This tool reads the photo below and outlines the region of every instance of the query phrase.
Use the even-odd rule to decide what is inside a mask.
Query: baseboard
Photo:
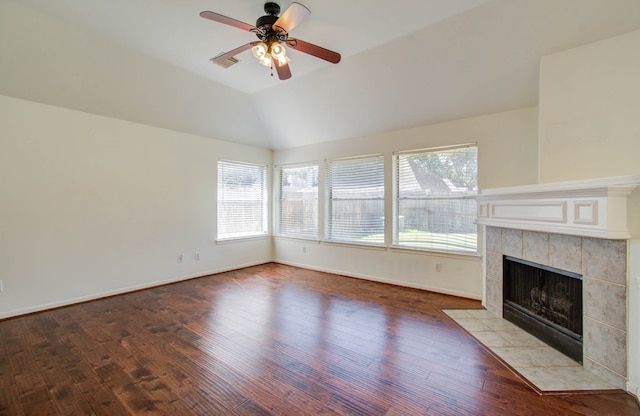
[[[72,305],[76,304],[124,294],[179,282],[206,276],[230,271],[272,262],[350,277],[355,278],[417,289],[477,300],[481,300],[476,295],[468,293],[443,289],[438,287],[432,287],[424,285],[413,285],[405,282],[388,279],[383,279],[378,277],[361,274],[355,274],[336,269],[316,267],[312,265],[305,264],[280,260],[273,260],[269,259],[256,262],[252,262],[229,267],[209,270],[166,280],[148,282],[143,284],[130,286],[113,290],[101,292],[79,297],[13,310],[6,312],[0,313],[0,320],[11,318]]]
[[[630,388],[628,385],[628,392],[635,398],[636,402],[640,408],[640,386],[635,386],[635,388]]]
[[[400,286],[405,287],[429,291],[431,292],[476,300],[480,300],[482,299],[475,294],[459,291],[444,289],[440,287],[434,287],[426,285],[418,285],[396,280],[380,278],[376,276],[372,276],[363,274],[357,274],[335,269],[320,267],[317,266],[276,259],[273,262],[281,264],[334,274],[355,278]]]
[[[152,288],[180,282],[202,277],[221,273],[273,262],[270,260],[263,260],[265,261],[254,262],[223,268],[200,272],[198,273],[160,281],[153,281],[138,285],[130,286],[109,291],[100,292],[84,296],[29,307],[0,313],[0,320],[2,320],[16,317],[77,304],[125,294]]]

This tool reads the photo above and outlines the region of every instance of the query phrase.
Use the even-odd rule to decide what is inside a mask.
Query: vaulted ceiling
[[[263,0],[0,0],[0,94],[265,148],[278,149],[383,132],[448,120],[537,105],[539,57],[634,30],[640,29],[640,0],[357,0],[300,0],[312,13],[292,31],[293,36],[341,53],[343,59],[337,66],[296,51],[290,51],[292,78],[282,82],[254,59],[249,50],[237,56],[240,62],[226,69],[210,63],[209,58],[256,39],[253,34],[198,17],[206,9],[252,24],[263,14]],[[279,1],[283,11],[291,1]]]

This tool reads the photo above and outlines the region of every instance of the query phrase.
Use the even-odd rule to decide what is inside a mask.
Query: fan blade
[[[255,45],[259,43],[261,43],[257,41],[254,41],[236,48],[228,52],[222,54],[212,59],[213,62],[222,62],[234,56],[251,48]]]
[[[286,40],[286,44],[291,48],[311,55],[335,64],[339,63],[341,59],[341,55],[338,53],[298,39],[290,38]]]
[[[277,27],[284,29],[283,30],[287,33],[291,31],[291,30],[311,14],[310,10],[302,4],[295,2],[293,2],[281,15],[278,19],[272,26]]]
[[[291,78],[291,72],[288,63],[283,64],[285,65],[280,65],[278,64],[280,63],[276,62],[274,64],[276,68],[277,73],[280,80],[285,80]]]
[[[216,13],[209,11],[204,11],[200,13],[201,17],[217,22],[225,24],[247,31],[255,31],[258,29],[254,26],[229,17]]]

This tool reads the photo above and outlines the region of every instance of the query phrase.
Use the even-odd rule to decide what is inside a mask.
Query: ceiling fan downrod
[[[276,16],[280,14],[280,7],[277,3],[273,2],[266,2],[264,6],[264,10],[267,15],[274,15]]]

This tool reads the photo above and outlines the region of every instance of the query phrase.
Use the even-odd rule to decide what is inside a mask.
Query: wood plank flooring
[[[0,415],[360,415],[364,416],[387,415],[640,415],[640,409],[634,397],[626,393],[564,396],[539,396],[454,323],[441,309],[480,309],[477,301],[359,280],[277,264],[267,264],[16,318],[0,321]]]

